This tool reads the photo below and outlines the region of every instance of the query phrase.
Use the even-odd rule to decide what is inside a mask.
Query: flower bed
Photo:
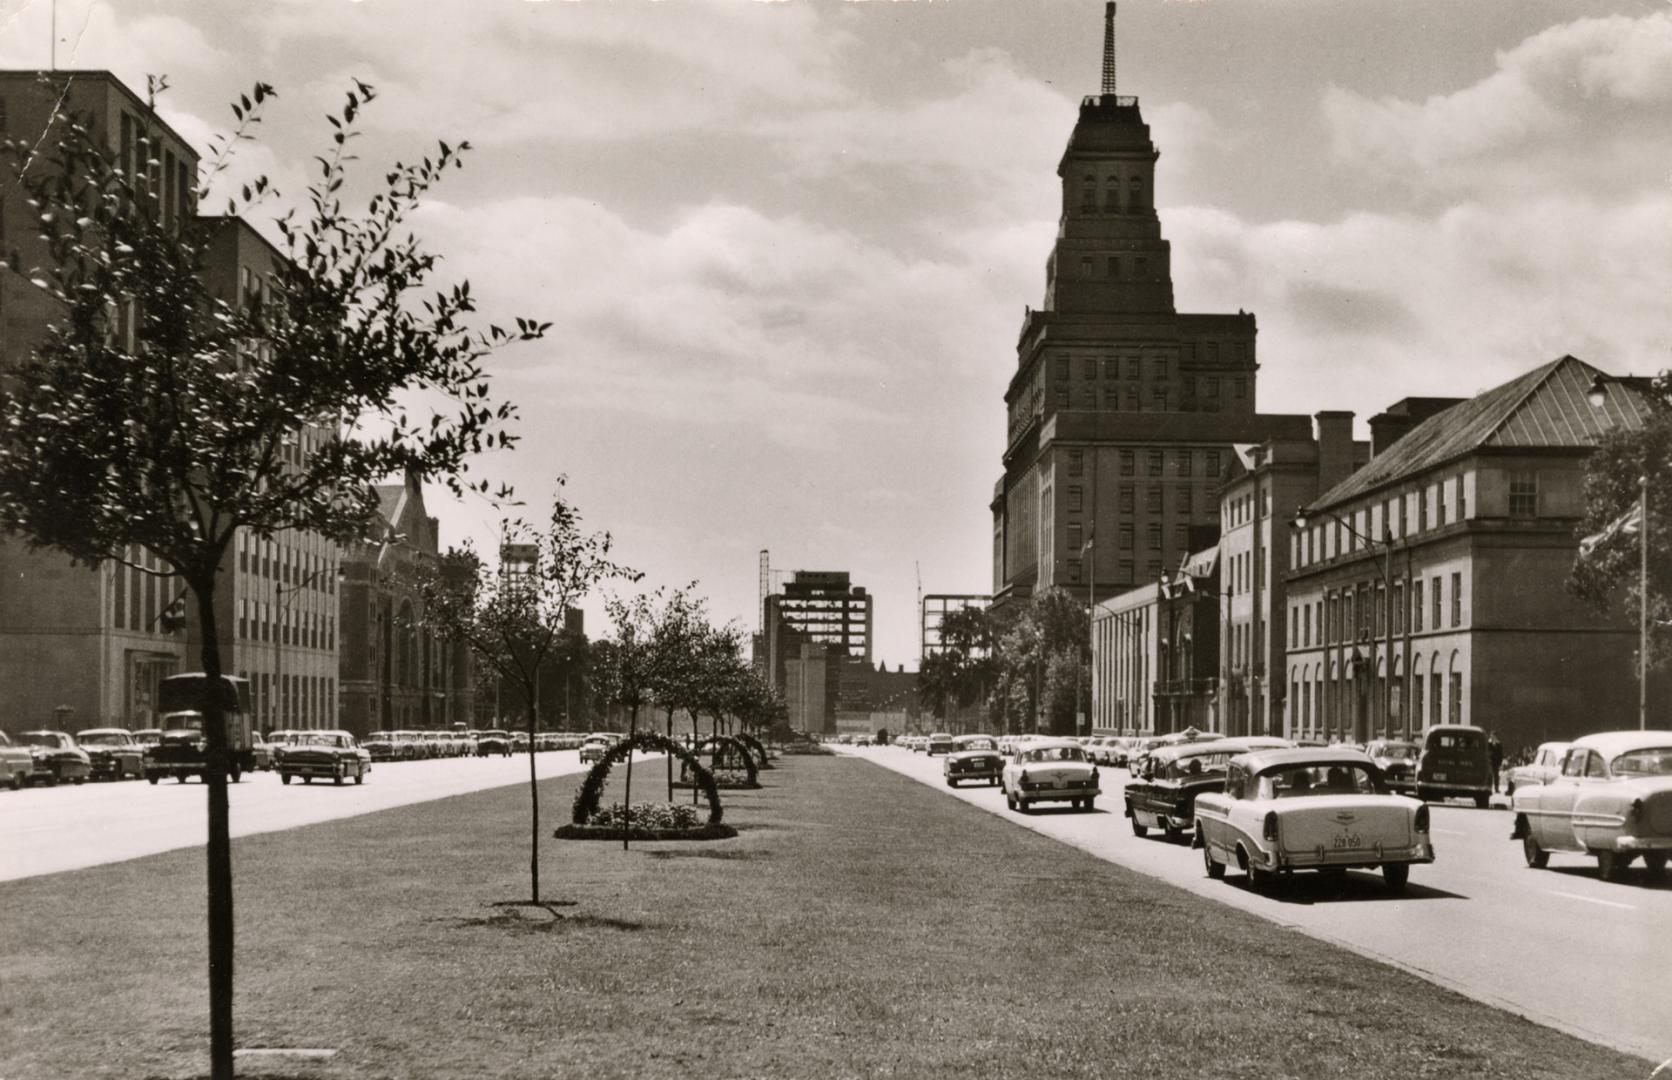
[[[609,749],[589,771],[576,796],[570,823],[554,831],[555,838],[590,840],[699,840],[722,839],[737,836],[736,829],[722,823],[722,809],[714,777],[688,749],[653,732],[637,732]],[[691,808],[664,803],[636,803],[626,808],[619,804],[606,807],[599,805],[604,783],[612,766],[635,750],[646,753],[667,753],[681,761],[703,791],[708,804],[707,821],[698,821],[699,814]]]
[[[762,786],[743,769],[722,768],[712,770],[715,787],[721,790],[742,790],[757,789]],[[689,777],[683,774],[673,785],[677,789],[689,790],[694,786]]]

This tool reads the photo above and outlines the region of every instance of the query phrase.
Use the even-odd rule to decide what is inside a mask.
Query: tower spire
[[[1116,5],[1115,0],[1108,0],[1105,6],[1105,28],[1103,52],[1101,94],[1111,96],[1117,94],[1116,67],[1116,46],[1115,27]]]

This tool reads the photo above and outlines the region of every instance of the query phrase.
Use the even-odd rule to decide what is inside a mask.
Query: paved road
[[[0,881],[126,860],[160,852],[207,844],[205,789],[201,783],[164,780],[155,786],[132,780],[0,792]],[[364,785],[320,783],[282,785],[276,773],[260,772],[228,787],[232,836],[236,837],[292,828],[527,781],[528,757],[521,753],[510,757],[444,759],[375,764]],[[576,751],[546,751],[535,755],[537,777],[543,779],[583,771]]]
[[[1315,875],[1298,875],[1288,888],[1270,896],[1253,893],[1234,869],[1222,882],[1207,880],[1200,852],[1156,837],[1137,838],[1122,815],[1124,770],[1101,768],[1103,795],[1093,813],[1043,808],[1028,816],[1007,810],[997,787],[945,789],[941,759],[895,747],[842,747],[848,752],[902,773],[1017,824],[1183,888],[1404,968],[1432,981],[1569,1033],[1661,1062],[1672,1055],[1672,886],[1647,884],[1639,863],[1619,884],[1598,881],[1594,860],[1554,853],[1547,871],[1528,870],[1519,843],[1510,841],[1511,818],[1503,809],[1480,810],[1461,804],[1432,807],[1432,830],[1437,862],[1413,868],[1409,890],[1399,899],[1388,894],[1378,873],[1352,872],[1338,890]]]

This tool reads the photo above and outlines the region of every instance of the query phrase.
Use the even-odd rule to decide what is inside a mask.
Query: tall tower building
[[[1235,444],[1309,435],[1310,418],[1256,413],[1256,324],[1253,314],[1181,314],[1174,306],[1170,248],[1155,205],[1159,154],[1136,98],[1115,93],[1115,4],[1106,7],[1102,93],[1085,97],[1058,168],[1062,203],[1056,242],[1047,261],[1043,307],[1026,309],[1017,345],[1018,363],[1005,395],[1008,420],[1003,474],[993,492],[994,605],[998,608],[1054,585],[1103,597],[1155,579],[1218,535],[1216,490]]]

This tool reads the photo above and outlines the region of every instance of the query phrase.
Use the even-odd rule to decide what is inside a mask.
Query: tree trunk
[[[233,1080],[234,918],[227,781],[228,747],[225,719],[220,697],[221,660],[214,603],[215,575],[212,570],[205,578],[190,583],[197,600],[203,640],[201,650],[202,667],[207,679],[206,699],[203,705],[206,749],[208,817],[207,882],[211,1080]]]
[[[533,679],[528,713],[529,735],[528,755],[531,803],[531,903],[540,904],[539,871],[539,850],[540,822],[538,788],[536,773],[536,750],[535,739],[538,728],[540,680],[539,670],[536,666]]]
[[[631,745],[628,753],[622,818],[623,824],[623,850],[628,850],[631,824],[631,791],[633,756]],[[630,725],[628,737],[630,743],[636,733],[636,721],[639,707],[635,704],[630,711]]]
[[[672,804],[673,798],[673,784],[674,780],[673,773],[674,755],[670,752],[667,756],[667,801]],[[673,718],[675,710],[670,707],[667,712],[666,731],[667,737],[671,743],[673,739]]]

